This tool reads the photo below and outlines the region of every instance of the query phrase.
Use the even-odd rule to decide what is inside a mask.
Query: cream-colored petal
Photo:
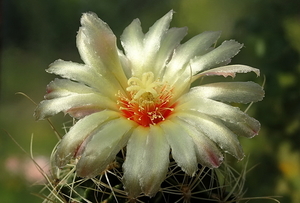
[[[44,119],[60,112],[68,113],[68,111],[74,112],[74,108],[82,112],[76,112],[80,115],[86,115],[91,112],[95,112],[107,109],[118,111],[118,108],[116,103],[105,97],[100,94],[88,93],[86,94],[70,93],[70,95],[49,100],[44,100],[39,104],[35,110],[34,116],[38,120]]]
[[[257,135],[260,129],[260,123],[256,120],[240,110],[239,108],[228,105],[221,102],[216,101],[202,97],[198,94],[194,94],[197,93],[192,91],[182,96],[178,101],[178,104],[176,108],[180,111],[188,111],[190,110],[195,111],[212,116],[212,117],[221,119],[223,121],[230,124],[232,122],[233,126],[240,127],[243,132],[242,136],[251,137]]]
[[[211,168],[216,168],[220,166],[224,158],[222,153],[219,147],[217,147],[215,143],[204,134],[192,125],[182,120],[177,117],[174,117],[171,119],[187,131],[189,136],[193,139],[195,146],[197,158],[197,161],[203,166],[205,166]]]
[[[61,167],[67,164],[71,158],[73,158],[78,152],[80,145],[93,134],[106,122],[119,117],[120,116],[118,112],[112,111],[107,111],[105,110],[85,117],[77,122],[74,126],[70,128],[69,132],[63,137],[58,146],[55,158],[55,162],[58,167]]]
[[[124,31],[121,38],[122,44],[124,48],[126,55],[129,59],[131,63],[132,71],[132,75],[136,77],[141,77],[145,72],[154,71],[153,67],[154,67],[157,60],[158,53],[161,46],[162,40],[164,39],[169,27],[169,24],[172,18],[173,12],[172,10],[165,15],[154,23],[154,24],[145,35],[143,33],[141,29],[140,22],[139,20],[134,20]]]
[[[109,80],[98,72],[96,69],[90,66],[62,60],[58,60],[51,64],[50,63],[50,67],[46,70],[49,73],[60,75],[61,77],[73,80],[87,85],[95,89],[99,92],[100,92],[104,95],[111,97],[114,97],[115,93],[119,90],[123,90],[119,83],[115,80]]]
[[[143,54],[142,59],[143,57],[143,68],[139,67],[134,67],[135,69],[139,69],[139,71],[143,71],[137,74],[140,76],[145,72],[152,71],[157,59],[158,54],[159,50],[162,46],[163,40],[168,40],[164,37],[166,37],[170,22],[172,20],[173,12],[172,10],[165,15],[154,23],[153,25],[145,35],[144,41]],[[138,70],[133,70],[137,73]]]
[[[164,132],[172,151],[172,156],[177,163],[182,169],[185,172],[189,175],[193,176],[194,174],[197,170],[198,169],[197,164],[196,154],[194,146],[194,143],[192,139],[189,135],[185,128],[180,127],[177,123],[172,121],[172,119],[171,119],[163,121],[160,125]]]
[[[190,90],[193,94],[197,94],[202,96],[203,97],[215,100],[223,101],[224,102],[247,103],[260,101],[262,100],[264,96],[264,92],[263,88],[259,85],[253,82],[249,81],[250,82],[221,82],[208,84],[195,87]]]
[[[82,60],[88,65],[93,68],[106,78],[112,81],[116,80],[120,83],[122,87],[126,87],[127,83],[127,80],[124,73],[119,59],[115,36],[107,24],[97,17],[97,15],[93,13],[84,13],[81,19],[81,23],[82,27],[80,27],[77,37],[77,46],[81,56]]]
[[[143,60],[141,56],[143,52],[143,43],[144,35],[142,31],[140,19],[136,19],[127,27],[126,27],[122,35],[121,36],[121,43],[124,49],[126,55],[130,62],[131,69],[133,67],[142,67]],[[134,70],[133,68],[132,73],[133,75],[137,75],[135,68]]]
[[[162,130],[159,126],[151,126],[147,128],[139,126],[134,131],[127,145],[127,150],[126,159],[123,165],[124,171],[123,181],[124,185],[129,197],[133,198],[138,196],[142,192],[146,195],[152,197],[159,190],[162,182],[166,176],[168,168],[170,147],[169,146]]]
[[[131,78],[132,77],[132,73],[130,65],[130,61],[128,59],[123,53],[121,50],[118,50],[118,51],[120,62],[122,66],[124,72],[127,78]]]
[[[227,122],[223,121],[223,124],[228,128],[234,133],[237,135],[249,138],[251,138],[257,135],[260,129],[260,123],[256,120],[250,117],[251,119],[251,121],[245,122],[244,121],[240,122]]]
[[[229,66],[224,66],[205,71],[193,77],[193,81],[199,78],[199,77],[208,76],[215,76],[217,75],[226,77],[230,76],[234,78],[237,72],[238,73],[243,73],[254,72],[258,77],[260,74],[260,70],[249,66],[243,65],[227,65]]]
[[[180,72],[181,72],[185,71],[181,69],[184,69],[191,68],[191,66],[187,65],[190,61],[192,59],[196,56],[206,53],[209,49],[217,40],[220,36],[221,32],[204,32],[194,37],[183,44],[177,47],[174,53],[170,62],[167,67],[165,74],[165,80],[172,80],[172,77]],[[190,71],[193,72],[195,71]]]
[[[213,141],[218,144],[218,146],[226,152],[232,155],[236,158],[240,160],[244,158],[244,154],[236,135],[229,129],[219,120],[205,114],[193,111],[183,111],[179,113],[176,116],[197,128],[200,131]]]
[[[187,29],[188,28],[185,27],[181,28],[172,28],[167,31],[161,43],[161,45],[154,62],[153,71],[155,74],[157,78],[162,78],[167,64],[171,59],[175,51],[175,49],[179,44],[180,42],[187,33]]]
[[[93,93],[94,94],[98,94],[97,90],[93,88],[87,86],[81,83],[70,81],[72,80],[64,79],[58,79],[56,78],[47,85],[47,94],[43,97],[47,100],[53,99],[61,97],[65,97],[74,94],[89,94]]]
[[[168,169],[169,163],[169,159],[170,147],[165,137],[164,133],[160,127],[156,125],[156,126],[151,125],[149,134],[147,136],[146,143],[143,154],[143,157],[141,161],[141,167],[139,173],[138,173],[142,190],[144,194],[151,197],[155,195],[158,191],[162,182],[163,182],[166,176]]]
[[[195,75],[200,72],[211,68],[215,67],[220,64],[227,64],[230,62],[231,58],[235,56],[240,50],[243,46],[243,44],[241,44],[233,40],[228,40],[230,41],[225,41],[218,47],[204,55],[197,57],[191,61],[192,72],[194,76]]]
[[[140,183],[140,176],[139,176],[141,168],[144,167],[141,163],[142,163],[145,147],[147,143],[147,138],[149,134],[149,129],[142,126],[138,126],[133,132],[127,144],[126,153],[126,159],[123,165],[124,173],[123,177],[123,181],[125,189],[128,193],[128,196],[132,198],[137,197],[142,191]]]
[[[153,26],[150,27],[148,32],[145,34],[144,45],[144,50],[151,53],[152,52],[156,52],[160,47],[161,41],[165,35],[169,27],[170,22],[172,19],[173,14],[173,10],[171,10],[161,18],[154,23]]]
[[[168,63],[164,73],[163,80],[169,84],[174,87],[173,95],[174,93],[173,99],[175,100],[189,89],[192,82],[192,73],[193,75],[192,67],[189,63],[191,59],[200,54],[206,53],[210,48],[212,44],[216,42],[219,37],[221,33],[219,32],[204,32],[194,37],[183,44],[178,46],[175,50],[169,63]]]
[[[116,155],[126,144],[131,134],[131,130],[134,126],[133,122],[122,117],[103,124],[102,126],[92,133],[91,138],[87,143],[83,148],[83,152],[76,166],[76,171],[78,176],[83,177],[91,178],[97,175],[105,170],[110,163],[114,160]]]
[[[173,88],[172,94],[173,93],[172,101],[174,101],[174,102],[180,97],[189,91],[192,81],[192,75],[190,67],[185,69],[182,69],[180,72],[173,76],[171,82],[169,77],[168,81],[169,80],[170,82],[167,83]]]

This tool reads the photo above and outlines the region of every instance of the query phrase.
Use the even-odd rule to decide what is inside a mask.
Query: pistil
[[[171,104],[170,101],[172,97],[172,89],[169,85],[157,80],[154,80],[154,75],[151,71],[143,74],[141,79],[133,77],[128,80],[128,86],[126,89],[128,93],[128,96],[123,95],[121,92],[118,92],[118,101],[119,109],[127,119],[135,121],[136,123],[145,127],[149,127],[151,125],[155,125],[160,122],[166,119],[172,112],[174,110],[175,104]]]

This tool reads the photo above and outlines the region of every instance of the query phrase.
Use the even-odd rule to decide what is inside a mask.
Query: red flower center
[[[142,80],[138,79],[140,78],[133,77],[128,80],[128,85],[130,86],[126,89],[128,92],[128,96],[124,96],[123,94],[119,92],[118,95],[119,98],[117,102],[120,110],[127,119],[135,121],[138,124],[145,127],[149,127],[150,125],[154,125],[166,119],[172,112],[177,104],[171,104],[170,101],[172,97],[172,89],[168,85],[158,81],[154,81],[154,76],[152,72],[142,74]]]

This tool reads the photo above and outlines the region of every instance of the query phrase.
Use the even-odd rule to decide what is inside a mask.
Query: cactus
[[[125,29],[121,37],[122,51],[117,47],[116,37],[106,23],[93,13],[83,13],[76,41],[78,49],[84,64],[58,60],[51,64],[46,71],[63,77],[49,83],[44,100],[38,104],[34,114],[37,120],[41,120],[63,111],[77,121],[60,140],[51,157],[52,172],[47,176],[48,184],[44,187],[50,191],[49,195],[45,195],[45,202],[201,202],[238,202],[243,199],[245,174],[245,169],[239,174],[224,162],[224,153],[228,153],[240,161],[245,157],[237,135],[251,138],[259,133],[260,123],[230,103],[250,103],[260,101],[264,98],[264,88],[253,82],[217,82],[192,86],[193,81],[209,76],[234,76],[238,73],[254,72],[258,77],[260,73],[258,69],[244,65],[228,65],[232,58],[239,52],[243,45],[233,40],[224,41],[220,46],[214,47],[221,32],[204,32],[182,44],[180,42],[187,33],[187,28],[168,28],[174,12],[172,10],[155,22],[145,35],[142,31],[140,21],[136,19]]]
[[[247,162],[243,163],[243,169],[239,172],[225,162],[219,168],[213,169],[199,165],[199,169],[193,177],[189,176],[179,168],[175,161],[171,161],[169,166],[168,173],[157,194],[151,198],[142,194],[136,198],[129,198],[124,188],[122,181],[122,166],[126,153],[124,148],[117,156],[114,162],[111,163],[104,172],[93,178],[85,179],[76,176],[76,165],[71,163],[62,169],[55,167],[49,173],[43,172],[48,182],[44,185],[39,196],[44,199],[43,203],[52,203],[54,202],[69,203],[133,203],[137,202],[142,203],[199,203],[203,202],[230,203],[247,202],[258,199],[265,200],[271,200],[275,202],[280,202],[273,197],[245,197],[246,189],[244,188],[247,174]]]

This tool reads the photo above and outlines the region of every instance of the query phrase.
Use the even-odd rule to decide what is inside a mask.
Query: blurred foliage
[[[44,73],[44,69],[57,58],[81,62],[75,44],[75,39],[80,17],[83,12],[92,11],[109,24],[118,38],[121,34],[123,29],[135,18],[140,18],[143,27],[148,27],[160,17],[172,8],[176,11],[172,25],[177,27],[186,26],[190,29],[188,38],[206,30],[223,30],[222,39],[235,39],[246,46],[234,59],[232,63],[241,63],[259,68],[266,79],[265,87],[266,93],[265,99],[251,107],[249,114],[259,120],[262,125],[261,133],[251,140],[241,139],[245,152],[249,157],[249,166],[257,165],[248,175],[246,185],[248,189],[247,196],[279,195],[282,203],[300,202],[300,61],[300,0],[245,0],[241,1],[233,0],[101,0],[3,0],[2,5],[2,31],[0,109],[0,127],[8,132],[29,152],[30,138],[33,133],[33,152],[37,155],[41,154],[49,156],[57,140],[52,130],[46,121],[36,123],[32,116],[35,105],[24,97],[15,93],[21,91],[29,95],[34,101],[39,102],[42,98],[46,86],[55,76]],[[1,201],[8,203],[17,202],[42,202],[39,198],[32,196],[29,192],[36,191],[36,186],[30,187],[23,177],[5,171],[0,174],[1,187],[0,191]],[[0,163],[4,170],[7,159],[12,156],[26,157],[26,156],[3,130],[0,137]],[[61,115],[52,119],[60,132],[65,132],[61,123],[71,120]],[[263,79],[259,77],[258,81],[262,83]]]

